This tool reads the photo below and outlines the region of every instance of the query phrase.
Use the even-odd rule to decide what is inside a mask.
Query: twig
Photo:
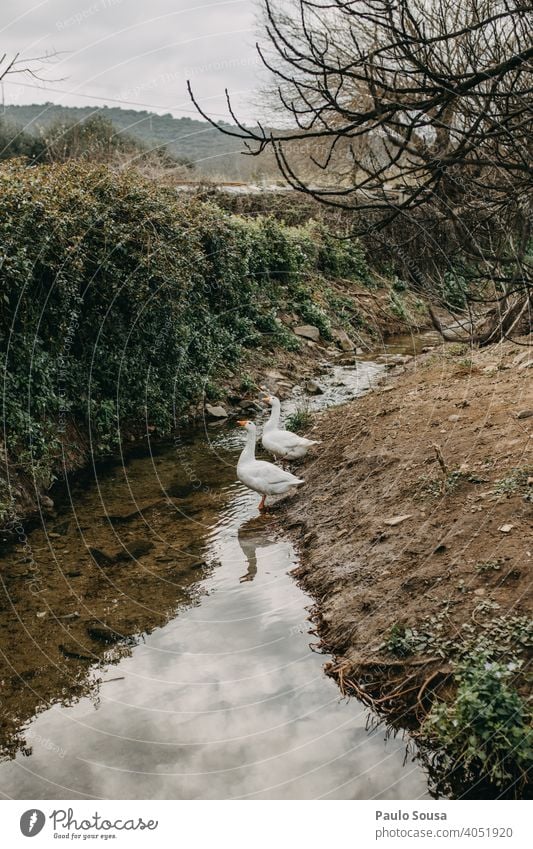
[[[438,675],[443,674],[442,670],[438,669],[426,678],[419,690],[417,697],[417,703],[416,707],[417,713],[419,709],[425,713],[426,713],[421,701],[423,695],[425,691],[433,679],[434,680]]]
[[[443,456],[442,451],[439,445],[435,443],[433,446],[436,456],[438,462],[443,474],[446,480],[448,478],[450,473],[447,465],[445,461]]]

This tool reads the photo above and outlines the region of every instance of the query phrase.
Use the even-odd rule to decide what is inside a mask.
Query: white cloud
[[[3,24],[0,28],[0,53],[33,57],[56,51],[59,55],[42,70],[45,84],[20,75],[5,80],[5,98],[8,103],[41,103],[52,101],[66,105],[109,104],[116,100],[126,107],[132,101],[158,112],[170,112],[175,115],[192,114],[193,108],[186,91],[186,79],[191,79],[196,94],[208,110],[219,117],[226,114],[224,88],[232,91],[240,113],[246,120],[254,117],[252,103],[260,81],[260,67],[255,49],[256,29],[253,0],[217,0],[196,4],[190,0],[74,0],[3,0]]]

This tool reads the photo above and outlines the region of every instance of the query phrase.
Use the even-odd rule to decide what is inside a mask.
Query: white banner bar
[[[420,849],[457,846],[461,849],[489,847],[503,849],[523,849],[533,846],[529,802],[487,801],[376,802],[372,801],[213,801],[38,801],[3,801],[2,806],[2,845],[6,847],[56,847],[67,844],[131,847],[186,847],[190,849],[211,849],[227,846],[236,849],[282,849],[299,846],[308,849],[327,849],[332,846],[366,849],[374,846],[380,849]]]

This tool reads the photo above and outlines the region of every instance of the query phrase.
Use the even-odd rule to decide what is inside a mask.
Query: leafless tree
[[[531,325],[533,290],[531,267],[532,38],[533,4],[524,0],[278,0],[264,0],[266,45],[257,47],[262,60],[271,73],[284,126],[278,130],[247,127],[238,119],[227,94],[228,107],[236,128],[222,130],[243,138],[251,156],[272,149],[282,175],[294,189],[332,207],[353,210],[358,233],[391,242],[397,252],[411,251],[425,239],[437,257],[445,245],[462,258],[470,283],[470,307],[485,313],[484,327],[475,330],[475,342],[485,344]],[[423,274],[412,262],[408,272],[418,285]]]
[[[0,82],[7,77],[19,74],[31,77],[37,80],[42,80],[42,72],[45,66],[53,62],[61,54],[55,51],[50,53],[31,57],[21,57],[19,53],[10,56],[6,53],[0,55]]]

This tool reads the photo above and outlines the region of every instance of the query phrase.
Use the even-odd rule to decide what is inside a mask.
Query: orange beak
[[[262,400],[267,403],[271,403],[272,400],[271,396],[265,396]]]
[[[249,420],[239,420],[238,419],[237,424],[241,426],[246,426],[249,422]]]

